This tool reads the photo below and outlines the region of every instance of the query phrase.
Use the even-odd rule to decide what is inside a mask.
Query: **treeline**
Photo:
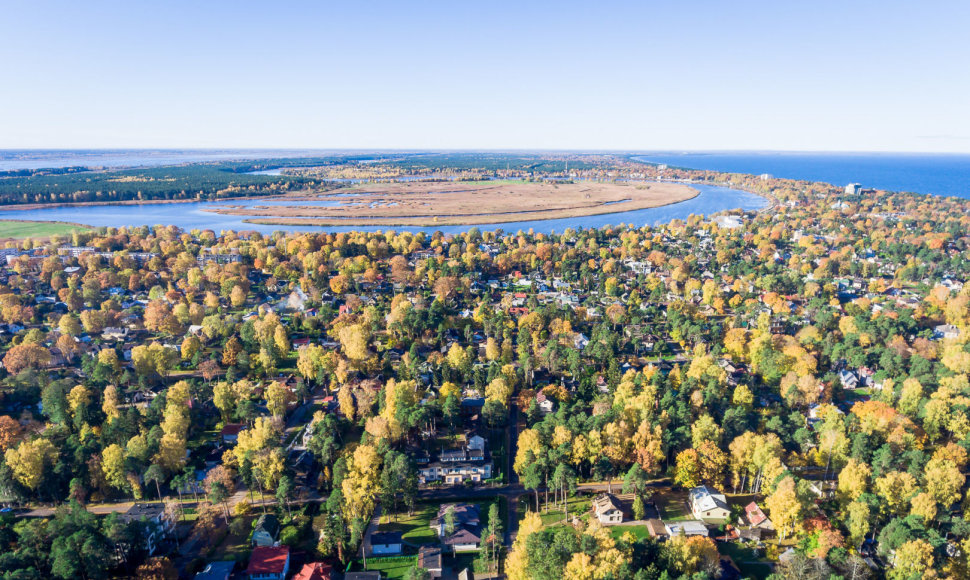
[[[319,181],[309,178],[289,176],[254,175],[241,172],[235,163],[211,163],[100,172],[74,172],[58,174],[41,173],[0,179],[0,204],[106,202],[136,200],[173,200],[208,199],[279,193],[315,185]]]

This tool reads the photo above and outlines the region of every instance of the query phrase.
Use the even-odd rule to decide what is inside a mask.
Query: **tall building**
[[[851,183],[845,186],[845,194],[849,195],[853,195],[861,193],[861,184],[857,183]]]

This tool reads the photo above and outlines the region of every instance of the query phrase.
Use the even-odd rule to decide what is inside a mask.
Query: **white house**
[[[615,497],[608,493],[604,493],[597,496],[592,502],[592,508],[595,515],[599,522],[603,524],[618,524],[623,522],[623,513],[619,503]]]
[[[402,552],[402,536],[400,532],[376,532],[371,535],[370,543],[371,545],[371,553],[376,556],[381,556],[400,555]]]
[[[729,518],[730,514],[730,510],[727,504],[725,496],[706,486],[701,486],[690,489],[689,498],[689,502],[692,513],[695,518],[708,522],[714,521],[719,522],[723,521]]]

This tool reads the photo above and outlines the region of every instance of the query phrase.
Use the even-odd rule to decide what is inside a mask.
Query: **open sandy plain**
[[[311,194],[291,194],[268,200],[266,205],[225,205],[207,211],[248,217],[247,222],[265,224],[337,226],[421,226],[494,224],[508,222],[555,219],[629,211],[671,204],[695,197],[699,192],[687,185],[667,183],[625,183],[591,182],[569,183],[503,181],[481,182],[416,182],[364,184]],[[281,200],[287,205],[273,205]]]

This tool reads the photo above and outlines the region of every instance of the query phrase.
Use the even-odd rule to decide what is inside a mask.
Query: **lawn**
[[[651,536],[647,527],[648,526],[640,525],[618,525],[610,527],[611,534],[616,540],[628,533],[632,533],[638,542],[639,541]]]
[[[693,519],[692,515],[688,509],[686,501],[686,495],[681,493],[663,492],[654,495],[651,499],[657,506],[664,521],[680,521]]]
[[[544,493],[540,493],[540,517],[544,526],[561,523],[565,520],[566,514],[561,508],[561,503],[557,506],[552,503],[552,494],[550,494],[550,500],[549,511],[545,510]],[[589,497],[581,495],[575,495],[567,499],[569,517],[577,516],[581,517],[589,514],[591,507],[591,501]],[[524,517],[526,512],[535,509],[535,493],[520,496],[517,514],[520,520]]]
[[[418,545],[434,543],[436,539],[435,533],[430,527],[430,522],[437,514],[440,504],[436,502],[420,502],[415,505],[414,513],[409,516],[406,510],[396,514],[382,514],[380,522],[379,531],[401,531],[403,541]]]
[[[404,578],[408,571],[417,564],[417,556],[399,556],[401,557],[367,558],[366,571],[379,571],[382,578],[391,580]]]
[[[70,234],[74,231],[88,231],[90,228],[74,224],[55,222],[22,221],[0,220],[0,238],[43,238],[55,235],[66,235]]]
[[[751,548],[732,542],[718,543],[718,551],[724,555],[730,556],[734,562],[741,570],[742,576],[764,580],[771,573],[772,568],[769,564],[754,556]]]

